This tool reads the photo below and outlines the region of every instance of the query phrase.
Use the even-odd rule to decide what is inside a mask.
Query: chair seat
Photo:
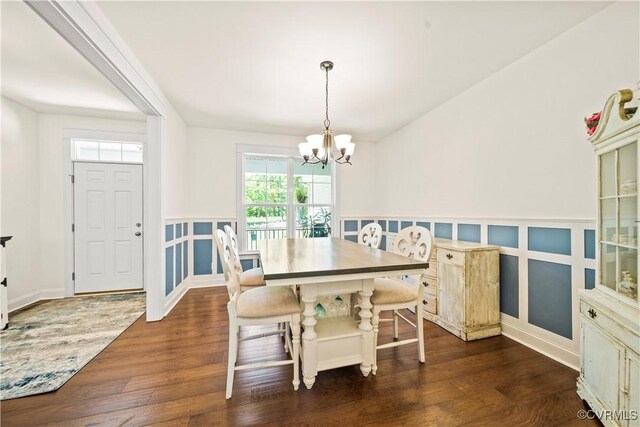
[[[414,301],[418,298],[417,288],[397,279],[383,278],[376,278],[374,281],[374,290],[370,300],[373,305],[393,304],[397,304]]]
[[[248,290],[240,294],[236,303],[236,308],[238,317],[245,318],[261,318],[285,315],[301,312],[301,307],[295,294],[291,288],[287,286],[276,286],[274,287],[261,287]]]
[[[262,269],[258,267],[259,268],[254,268],[243,271],[240,275],[240,282],[241,286],[260,286],[265,284],[264,275]]]

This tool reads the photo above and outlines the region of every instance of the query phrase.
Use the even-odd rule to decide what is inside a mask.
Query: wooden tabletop
[[[410,268],[427,268],[429,263],[418,261],[382,250],[376,249],[338,238],[302,238],[298,239],[273,239],[260,241],[258,248],[265,280],[349,274],[403,270]]]

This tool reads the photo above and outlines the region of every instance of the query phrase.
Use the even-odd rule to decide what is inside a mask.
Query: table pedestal
[[[373,331],[370,319],[372,318],[370,298],[373,290],[373,279],[350,280],[322,283],[304,284],[300,286],[301,299],[304,305],[302,325],[305,327],[302,336],[302,362],[303,380],[307,389],[312,389],[317,373],[324,370],[359,364],[362,372],[365,377],[371,372],[374,351],[373,344]],[[316,319],[315,307],[319,296],[333,295],[358,292],[361,299],[360,324],[349,317],[325,318]]]

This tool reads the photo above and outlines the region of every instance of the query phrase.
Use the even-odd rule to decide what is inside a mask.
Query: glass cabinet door
[[[600,258],[599,284],[631,299],[637,300],[638,246],[638,222],[637,169],[638,157],[637,142],[633,142],[599,156],[599,170],[600,174],[599,193],[599,244]]]

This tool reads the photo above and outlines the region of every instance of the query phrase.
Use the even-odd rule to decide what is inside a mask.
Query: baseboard
[[[36,291],[8,301],[8,307],[9,313],[20,309],[37,302],[43,300],[57,299],[64,298],[65,294],[65,289],[44,289],[42,290]]]
[[[191,285],[190,277],[183,280],[177,289],[174,290],[174,291],[165,303],[165,308],[163,318],[167,316],[170,312],[186,293],[190,289]]]
[[[220,277],[212,276],[214,277],[209,276],[203,277],[194,276],[190,276],[190,288],[198,288],[219,286],[223,286],[226,284],[224,278]]]
[[[579,372],[580,359],[580,355],[568,350],[548,341],[503,321],[502,324],[502,334],[509,338],[514,340],[556,361]]]

